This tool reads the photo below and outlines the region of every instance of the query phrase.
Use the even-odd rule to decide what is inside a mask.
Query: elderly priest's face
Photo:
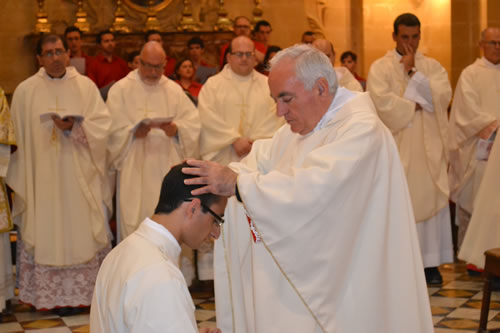
[[[48,42],[42,45],[41,54],[37,56],[40,66],[44,67],[47,73],[52,77],[62,77],[66,71],[66,67],[69,62],[69,55],[63,44],[60,39],[55,42]]]
[[[160,43],[154,42],[148,42],[141,52],[139,60],[139,75],[143,82],[148,85],[156,85],[159,81],[163,75],[164,69],[166,62],[166,57]]]

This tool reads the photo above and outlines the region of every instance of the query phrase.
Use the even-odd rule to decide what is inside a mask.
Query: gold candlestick
[[[184,3],[184,7],[181,20],[178,25],[177,28],[178,31],[199,31],[199,25],[194,19],[192,14],[191,5],[189,0],[184,0],[183,3]]]
[[[115,12],[115,16],[114,21],[112,25],[111,30],[116,32],[129,33],[130,29],[127,27],[125,18],[125,14],[122,8],[122,2],[121,0],[117,0],[116,2],[117,8]]]
[[[88,21],[87,20],[87,13],[84,11],[83,6],[83,0],[79,0],[77,1],[78,9],[76,15],[76,21],[74,25],[78,28],[83,32],[89,32],[90,30],[90,25]]]
[[[254,24],[261,20],[262,20],[263,10],[261,6],[261,0],[255,0],[255,7],[252,12],[253,16],[253,22]]]
[[[145,31],[152,30],[156,30],[160,31],[160,23],[157,18],[156,14],[156,10],[154,8],[154,0],[148,0],[148,6],[147,17],[145,27]]]
[[[38,0],[37,22],[35,26],[35,32],[38,33],[50,33],[51,29],[51,25],[48,20],[48,17],[44,9],[44,0]]]
[[[233,30],[233,26],[232,22],[228,17],[228,13],[224,6],[224,0],[219,0],[219,4],[218,19],[214,28],[215,31],[231,31]]]

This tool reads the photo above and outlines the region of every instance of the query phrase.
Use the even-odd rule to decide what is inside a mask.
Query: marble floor
[[[444,281],[442,287],[430,287],[428,290],[436,333],[468,333],[477,331],[482,295],[482,277],[469,277],[463,264],[441,265],[440,269],[443,275]],[[4,314],[3,321],[0,325],[0,333],[7,332],[22,332],[53,333],[82,332],[89,332],[89,317],[88,313],[64,317],[60,317],[49,312],[31,311],[29,307],[19,304],[14,299],[10,313]],[[215,308],[213,295],[209,293],[192,293],[196,308],[196,317],[200,326],[215,327]],[[490,309],[488,328],[500,328],[500,291],[492,294],[492,301]]]

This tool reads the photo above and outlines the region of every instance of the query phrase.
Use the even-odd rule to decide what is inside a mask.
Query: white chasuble
[[[34,75],[21,83],[15,90],[11,110],[17,136],[18,150],[13,154],[7,177],[7,183],[15,192],[13,213],[19,226],[23,242],[37,264],[56,266],[68,266],[86,263],[95,258],[98,252],[108,247],[110,241],[105,207],[110,205],[110,194],[108,188],[104,186],[107,167],[106,160],[106,148],[111,119],[95,85],[90,79],[77,73],[73,67],[67,67],[65,76],[60,79],[51,79],[43,67]],[[55,126],[52,120],[42,122],[41,115],[52,111],[62,117],[69,115],[79,118],[70,132],[63,132]]]
[[[413,213],[404,173],[392,136],[379,119],[368,94],[358,94],[345,103],[331,119],[304,136],[292,133],[288,125],[282,127],[273,138],[256,142],[250,154],[243,161],[229,165],[239,174],[237,182],[243,205],[231,198],[226,209],[226,222],[215,248],[215,280],[217,325],[224,332],[242,333],[279,332],[336,332],[413,333],[434,332]],[[347,90],[339,88],[333,103]],[[252,224],[250,229],[247,214]]]
[[[447,173],[448,163],[448,131],[447,110],[451,97],[451,89],[447,73],[443,67],[435,60],[424,56],[417,51],[415,58],[415,64],[417,72],[412,79],[406,74],[400,61],[401,57],[395,50],[391,50],[383,57],[374,62],[370,69],[367,84],[367,89],[370,93],[376,107],[379,116],[392,133],[395,139],[405,171],[415,216],[417,222],[427,221],[436,215],[448,205],[449,190]],[[419,100],[424,109],[415,111],[416,101],[408,98],[407,88],[420,90],[421,95]],[[433,101],[429,108],[425,102],[429,100]],[[425,85],[417,81],[419,77],[423,79]]]
[[[255,71],[245,77],[235,74],[227,64],[220,73],[209,78],[200,92],[198,107],[202,124],[200,144],[200,152],[203,159],[212,160],[224,165],[240,160],[231,144],[238,138],[245,137],[254,140],[270,138],[283,123],[283,119],[277,117],[275,113],[275,104],[271,97],[267,81],[267,77]]]
[[[452,199],[458,203],[460,207],[471,214],[475,195],[481,183],[482,176],[486,165],[486,161],[476,159],[476,149],[479,138],[478,133],[483,129],[496,120],[500,121],[500,64],[494,65],[483,57],[464,69],[460,76],[454,95],[450,119],[450,187]]]
[[[120,233],[118,238],[122,239],[133,232],[144,218],[152,215],[157,204],[163,178],[173,166],[188,158],[197,158],[199,154],[199,144],[200,122],[197,110],[178,84],[162,76],[158,84],[149,86],[141,81],[137,70],[130,73],[111,88],[108,97],[107,104],[113,119],[113,126],[110,143],[111,160],[114,168],[118,169],[117,204],[117,214]],[[170,137],[166,135],[164,131],[158,128],[152,128],[145,138],[134,138],[135,130],[138,123],[145,119],[154,119],[156,118],[171,119],[177,125],[177,135]]]
[[[484,269],[485,258],[484,253],[486,250],[500,247],[500,196],[497,191],[500,187],[500,141],[497,137],[491,151],[487,165],[485,169],[484,176],[478,191],[474,205],[473,213],[458,255],[459,258],[473,264],[479,268]]]

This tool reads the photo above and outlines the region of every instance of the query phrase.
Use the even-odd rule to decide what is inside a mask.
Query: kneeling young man
[[[163,180],[159,201],[153,216],[144,220],[138,229],[112,250],[103,262],[98,274],[92,302],[90,321],[90,329],[92,333],[104,332],[108,333],[121,332],[198,332],[194,311],[194,306],[183,276],[178,266],[178,261],[182,242],[195,250],[208,237],[218,238],[223,220],[222,215],[226,205],[226,199],[217,195],[207,194],[196,196],[191,195],[190,191],[198,187],[184,184],[184,179],[193,177],[182,173],[181,168],[187,164],[182,164],[173,167]],[[200,328],[199,333],[218,333],[218,329]]]

